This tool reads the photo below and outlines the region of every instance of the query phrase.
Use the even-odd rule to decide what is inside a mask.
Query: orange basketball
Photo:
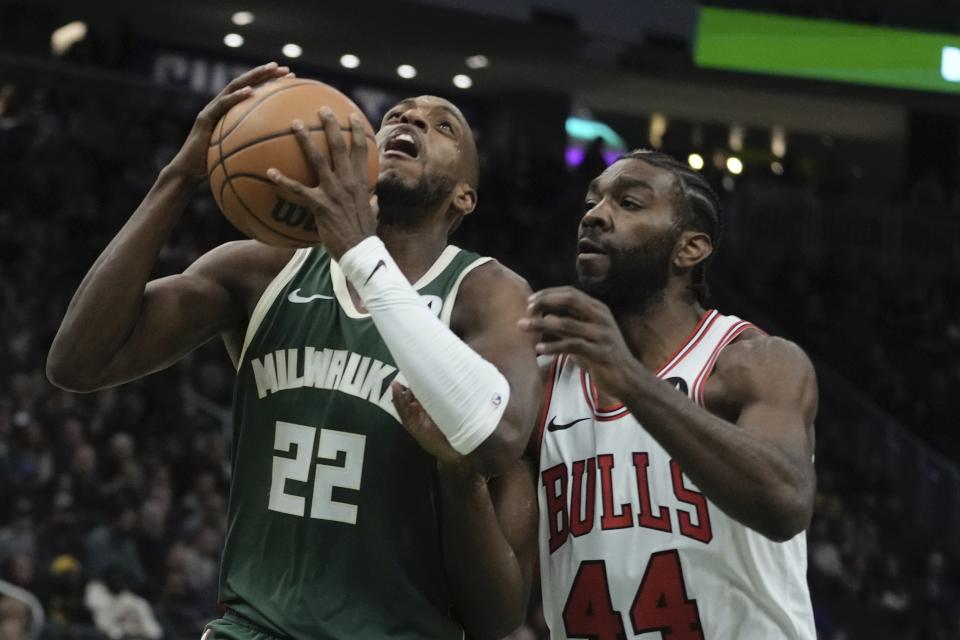
[[[290,202],[281,197],[266,173],[270,167],[275,167],[288,177],[309,186],[316,186],[317,180],[290,128],[292,121],[298,118],[303,121],[315,145],[329,162],[330,157],[319,111],[325,105],[336,114],[348,146],[352,143],[349,115],[354,112],[362,118],[368,145],[367,169],[371,191],[375,185],[378,174],[378,152],[373,129],[358,106],[338,90],[318,81],[296,78],[281,78],[255,87],[250,97],[237,104],[224,115],[214,129],[208,154],[207,166],[211,189],[218,205],[229,221],[245,235],[274,246],[297,247],[316,245],[319,241],[312,214],[304,208],[302,202]]]

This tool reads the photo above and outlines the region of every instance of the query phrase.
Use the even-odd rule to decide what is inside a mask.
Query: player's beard
[[[377,182],[376,192],[378,200],[380,225],[415,226],[424,218],[433,213],[437,206],[450,196],[455,185],[449,176],[425,173],[418,182],[412,185],[405,182],[400,177],[388,176]]]
[[[650,239],[643,245],[627,249],[610,248],[607,253],[609,266],[605,277],[598,279],[586,279],[582,276],[578,277],[580,289],[605,303],[614,313],[621,312],[642,313],[662,299],[668,282],[672,254],[682,229],[672,227],[660,235]]]

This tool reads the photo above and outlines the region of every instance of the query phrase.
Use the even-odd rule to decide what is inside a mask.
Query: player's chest
[[[615,418],[600,417],[588,401],[578,401],[569,393],[566,403],[555,398],[565,389],[557,388],[548,411],[540,449],[540,498],[542,516],[548,525],[549,549],[551,554],[575,537],[602,535],[607,532],[635,529],[638,534],[655,533],[681,537],[707,544],[713,537],[710,521],[710,508],[706,499],[683,473],[680,466],[629,412],[623,411]]]

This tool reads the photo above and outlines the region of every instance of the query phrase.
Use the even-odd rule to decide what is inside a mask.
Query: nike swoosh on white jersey
[[[335,299],[331,296],[321,294],[315,294],[308,296],[299,296],[300,289],[298,288],[290,293],[288,296],[288,300],[293,303],[308,303],[315,300],[330,300]]]

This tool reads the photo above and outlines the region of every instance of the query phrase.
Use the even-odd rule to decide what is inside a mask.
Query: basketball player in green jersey
[[[499,264],[448,245],[447,235],[476,206],[477,152],[468,124],[453,104],[432,96],[405,100],[389,111],[377,138],[382,166],[374,202],[359,162],[366,152],[362,132],[350,148],[329,112],[322,116],[335,171],[308,142],[301,122],[291,124],[322,185],[311,190],[271,172],[283,192],[309,202],[322,246],[294,251],[246,241],[228,243],[210,251],[178,276],[149,280],[157,257],[205,172],[205,157],[213,126],[230,107],[249,96],[249,87],[289,73],[272,62],[235,79],[200,113],[186,143],[78,287],[50,351],[47,374],[56,385],[76,391],[92,391],[133,380],[169,366],[200,345],[220,334],[235,365],[233,474],[219,595],[228,613],[209,625],[204,638],[412,639],[498,638],[522,621],[536,550],[535,492],[532,470],[519,460],[532,426],[540,391],[532,339],[516,329],[530,290],[523,280]],[[409,408],[413,394],[443,434],[440,439],[400,425],[397,409]]]

